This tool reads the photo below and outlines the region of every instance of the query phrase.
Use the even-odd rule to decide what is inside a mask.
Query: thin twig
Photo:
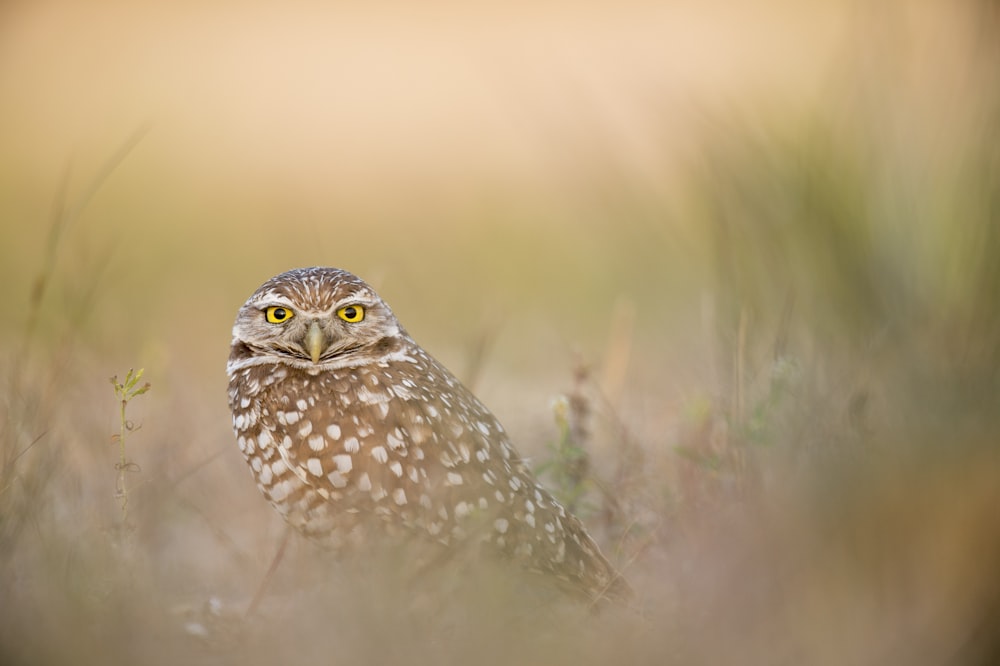
[[[277,569],[279,564],[283,558],[291,535],[291,527],[286,525],[282,538],[277,551],[260,585],[244,615],[246,617],[252,616],[256,611]]]

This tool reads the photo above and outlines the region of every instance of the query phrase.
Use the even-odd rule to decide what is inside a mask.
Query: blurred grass
[[[303,1],[298,17],[270,9],[236,14],[228,5],[143,13],[103,3],[86,21],[135,60],[69,42],[63,56],[23,66],[78,16],[68,5],[6,7],[0,94],[16,101],[0,111],[0,137],[9,148],[0,162],[0,276],[6,287],[0,416],[0,658],[3,663],[126,662],[260,663],[338,658],[383,663],[990,663],[1000,651],[999,561],[1000,175],[1000,32],[995,3],[830,3],[811,13],[776,1],[758,24],[717,8],[588,7],[574,20],[568,7],[438,15],[345,13],[373,43],[317,39],[337,13]],[[502,573],[439,572],[416,589],[398,583],[398,553],[384,552],[367,563],[335,563],[296,540],[257,616],[242,618],[284,529],[255,491],[231,438],[223,369],[234,312],[260,281],[294,265],[339,264],[374,282],[418,341],[471,380],[526,452],[551,465],[545,445],[561,436],[549,410],[553,396],[567,392],[585,404],[587,463],[586,518],[639,591],[643,610],[581,618],[574,611],[526,603]],[[134,539],[114,539],[117,406],[106,391],[107,377],[135,365],[157,386],[129,415],[143,430],[128,446],[143,479],[129,497]],[[194,41],[182,60],[206,58],[198,76],[187,81],[147,44],[175,48],[178,35]],[[320,92],[281,74],[318,61],[329,74]],[[101,165],[147,121],[151,129],[105,179]],[[54,207],[80,210],[57,229],[51,263],[45,258]],[[270,19],[276,45],[249,49]],[[401,70],[428,87],[395,80]]]

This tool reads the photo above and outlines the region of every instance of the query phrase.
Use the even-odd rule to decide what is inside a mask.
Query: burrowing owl
[[[449,548],[474,539],[528,569],[552,575],[593,599],[624,594],[627,587],[580,523],[542,487],[515,451],[499,421],[470,391],[408,335],[384,301],[361,279],[340,269],[316,267],[289,271],[266,281],[237,313],[228,365],[230,408],[239,445],[264,495],[289,523],[308,536],[333,545],[346,542],[375,523],[379,530],[419,533]]]

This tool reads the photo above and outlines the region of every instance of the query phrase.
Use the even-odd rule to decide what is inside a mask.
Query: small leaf
[[[137,372],[132,375],[130,380],[128,383],[128,389],[132,389],[140,380],[144,373],[144,369],[140,368]]]

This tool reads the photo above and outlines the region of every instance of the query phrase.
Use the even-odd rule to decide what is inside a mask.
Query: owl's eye
[[[337,312],[338,317],[347,322],[352,323],[360,322],[365,317],[365,311],[363,307],[359,305],[351,305],[340,308]]]
[[[283,323],[292,318],[294,314],[293,311],[285,307],[279,306],[273,306],[266,308],[265,313],[266,320],[270,323]]]

